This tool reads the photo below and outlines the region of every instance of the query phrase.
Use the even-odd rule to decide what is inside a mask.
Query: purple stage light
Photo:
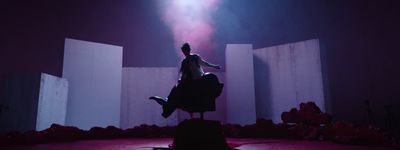
[[[211,41],[214,32],[214,28],[211,17],[211,12],[215,10],[218,6],[221,0],[176,0],[168,1],[160,0],[161,15],[162,19],[167,25],[170,29],[173,35],[175,46],[179,47],[182,43],[187,42],[191,43],[192,48],[196,53],[196,50],[200,49],[203,51],[212,49],[214,47],[214,43]]]

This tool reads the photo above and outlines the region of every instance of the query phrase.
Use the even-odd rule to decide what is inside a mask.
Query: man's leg
[[[152,96],[148,98],[151,100],[155,100],[158,104],[163,105],[168,102],[163,98],[158,96]]]
[[[169,100],[163,105],[163,111],[162,116],[166,118],[170,116],[176,109],[180,102],[179,102],[181,98],[181,93],[179,92],[182,92],[182,88],[177,86],[174,86],[171,90],[169,95],[167,99]]]

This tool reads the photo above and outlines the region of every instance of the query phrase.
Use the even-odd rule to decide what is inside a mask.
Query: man
[[[222,68],[218,65],[212,64],[208,62],[203,60],[199,55],[191,53],[191,49],[189,43],[184,43],[181,47],[181,52],[185,55],[185,59],[181,62],[180,73],[180,78],[177,86],[172,89],[167,99],[161,98],[163,97],[153,96],[148,99],[154,100],[163,107],[163,115],[166,119],[176,108],[180,108],[189,112],[192,119],[193,116],[193,112],[200,112],[202,119],[204,111],[210,111],[215,110],[215,104],[210,107],[209,104],[204,104],[204,100],[206,103],[211,101],[214,102],[216,97],[221,93],[223,85],[219,83],[218,79],[215,75],[211,74],[205,74],[202,67],[212,67],[218,69]],[[209,89],[216,89],[210,91]]]
[[[188,43],[184,43],[181,48],[183,54],[185,55],[185,59],[181,62],[181,66],[180,70],[181,76],[180,80],[183,81],[187,81],[191,80],[200,79],[204,74],[204,70],[203,72],[202,66],[207,67],[212,67],[218,69],[222,68],[218,65],[212,64],[205,61],[198,55],[196,54],[190,53],[191,49],[189,44]]]

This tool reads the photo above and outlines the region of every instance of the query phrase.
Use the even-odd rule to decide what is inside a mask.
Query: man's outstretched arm
[[[214,64],[208,62],[203,60],[200,56],[199,59],[200,65],[208,67],[214,67],[212,68],[220,69],[221,67],[221,66]]]

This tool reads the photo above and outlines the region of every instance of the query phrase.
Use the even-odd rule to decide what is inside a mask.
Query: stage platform
[[[154,148],[168,148],[168,145],[174,140],[171,138],[131,138],[127,139],[101,140],[93,140],[59,143],[44,144],[31,146],[20,146],[4,147],[0,147],[0,150],[151,150]],[[349,145],[337,144],[332,142],[326,141],[314,141],[298,140],[276,139],[247,139],[228,138],[228,142],[232,144],[236,144],[239,146],[235,149],[242,150],[395,150],[395,148],[387,147],[364,146],[354,145]]]

